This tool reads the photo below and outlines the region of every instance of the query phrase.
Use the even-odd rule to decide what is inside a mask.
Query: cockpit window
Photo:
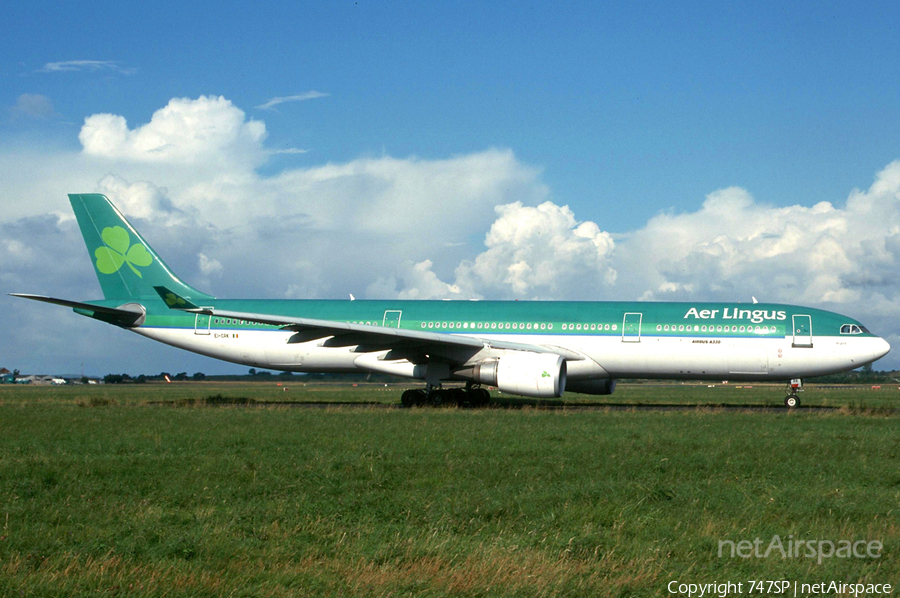
[[[844,334],[861,334],[867,331],[863,327],[853,324],[843,324],[839,333]]]

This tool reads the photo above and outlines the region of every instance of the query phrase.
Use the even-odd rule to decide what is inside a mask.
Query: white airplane
[[[194,289],[176,276],[104,195],[74,194],[69,196],[105,299],[83,302],[20,293],[15,296],[71,307],[77,313],[116,325],[169,345],[238,364],[293,372],[376,372],[425,381],[425,388],[406,390],[400,400],[406,406],[454,399],[473,404],[485,404],[490,398],[485,386],[495,386],[502,392],[538,398],[560,397],[564,391],[600,395],[613,393],[617,378],[636,378],[753,381],[784,381],[856,369],[880,358],[890,351],[889,344],[852,318],[823,310],[779,304],[636,302],[426,301],[378,300],[247,300],[219,299]],[[465,381],[465,389],[441,389],[442,382]],[[790,408],[800,403],[793,390],[784,401]]]

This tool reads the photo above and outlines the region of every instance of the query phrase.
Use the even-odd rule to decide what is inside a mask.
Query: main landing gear
[[[465,388],[457,387],[444,389],[438,386],[427,385],[425,389],[412,389],[404,391],[401,396],[401,403],[403,407],[408,408],[415,406],[432,406],[437,407],[454,404],[464,407],[478,407],[488,405],[491,396],[487,390],[478,386],[467,384]]]
[[[802,391],[802,381],[799,379],[792,379],[789,384],[789,392],[784,401],[785,406],[791,409],[800,406],[800,400],[798,393]]]

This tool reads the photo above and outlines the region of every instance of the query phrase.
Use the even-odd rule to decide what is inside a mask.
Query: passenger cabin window
[[[842,334],[862,334],[863,332],[860,326],[850,324],[842,325],[840,332]]]

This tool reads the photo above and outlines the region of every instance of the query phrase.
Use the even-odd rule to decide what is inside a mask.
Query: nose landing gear
[[[792,379],[789,384],[789,393],[784,402],[785,406],[790,409],[798,407],[800,404],[800,400],[798,393],[802,391],[802,379]]]

